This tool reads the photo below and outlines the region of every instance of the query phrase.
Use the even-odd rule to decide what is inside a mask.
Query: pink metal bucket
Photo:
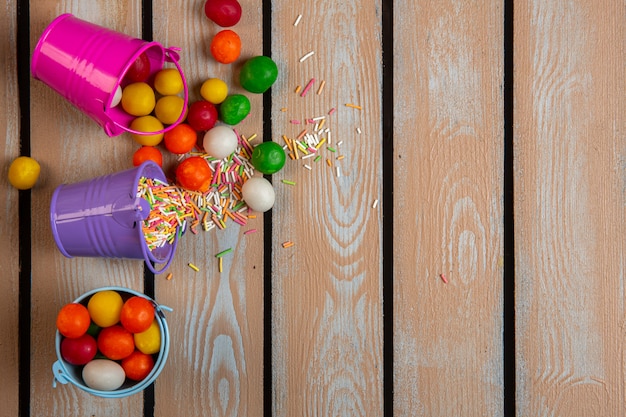
[[[179,228],[172,242],[152,249],[147,244],[141,224],[150,214],[150,203],[144,198],[138,196],[138,188],[141,177],[158,180],[166,183],[166,178],[160,167],[152,161],[147,161],[135,168],[72,184],[64,184],[57,187],[52,196],[50,207],[50,220],[53,237],[61,253],[67,257],[92,257],[144,259],[149,269],[156,273],[162,272],[171,264],[178,242]],[[162,267],[158,271],[151,263]]]
[[[150,42],[134,38],[82,20],[70,14],[63,14],[58,17],[45,29],[34,50],[31,65],[31,71],[34,78],[42,81],[99,124],[108,136],[117,136],[125,132],[143,135],[149,135],[166,132],[181,122],[186,115],[183,111],[177,121],[161,130],[153,132],[141,132],[130,129],[130,124],[135,117],[126,113],[120,106],[110,107],[118,86],[123,87],[124,76],[130,67],[141,54],[145,53],[150,62],[151,78],[163,67],[165,61],[172,62],[180,72],[184,87],[184,108],[188,103],[188,90],[187,83],[179,63],[178,48],[164,48],[159,42]]]

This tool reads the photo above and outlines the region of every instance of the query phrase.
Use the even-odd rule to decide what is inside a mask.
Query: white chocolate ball
[[[218,159],[228,157],[231,153],[235,151],[238,143],[237,136],[233,129],[227,126],[221,125],[212,128],[205,133],[203,140],[203,146],[206,153]]]
[[[261,212],[265,212],[273,207],[275,200],[275,193],[272,185],[269,181],[262,177],[254,177],[249,179],[243,184],[242,191],[243,199],[251,210]]]

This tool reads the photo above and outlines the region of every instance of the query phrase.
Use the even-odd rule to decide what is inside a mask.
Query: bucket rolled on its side
[[[156,272],[161,272],[168,267],[174,255],[177,243],[177,238],[172,242],[151,250],[147,245],[142,227],[142,221],[150,215],[150,205],[144,198],[137,195],[139,183],[142,177],[166,182],[165,175],[159,166],[151,161],[147,161],[135,168],[73,184],[65,184],[56,188],[51,199],[50,214],[51,227],[55,241],[61,253],[67,257],[91,257],[144,259],[150,269]],[[150,263],[160,264],[161,269],[157,271]]]
[[[178,54],[173,51],[177,48],[165,49],[159,42],[150,42],[108,29],[80,19],[68,13],[59,16],[45,29],[34,50],[31,65],[31,72],[34,78],[45,83],[77,108],[102,126],[108,136],[116,136],[128,131],[140,134],[131,130],[129,126],[134,118],[118,106],[114,107],[110,106],[118,86],[122,86],[124,76],[130,67],[141,54],[145,54],[150,62],[150,78],[162,69],[166,60],[174,63],[181,72],[185,87],[185,107],[187,103],[187,89],[186,82],[178,63]],[[142,133],[151,134],[156,132]]]

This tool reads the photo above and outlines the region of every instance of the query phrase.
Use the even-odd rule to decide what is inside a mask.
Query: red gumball
[[[187,123],[195,130],[200,132],[209,130],[214,126],[218,118],[218,113],[216,107],[211,103],[204,100],[193,102],[189,107],[187,117]]]
[[[241,17],[242,13],[241,5],[239,4],[237,0],[207,0],[205,4],[205,13],[208,18],[221,27],[231,27],[238,23]]]
[[[95,339],[89,334],[85,334],[77,338],[64,338],[61,342],[60,348],[63,359],[73,365],[84,365],[93,359],[97,352],[97,344]]]
[[[143,82],[147,80],[151,72],[151,68],[150,61],[145,52],[140,54],[136,60],[131,65],[127,71],[125,75],[127,79],[133,82]]]

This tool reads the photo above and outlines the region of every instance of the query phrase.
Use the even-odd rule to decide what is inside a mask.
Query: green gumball
[[[246,90],[252,93],[263,93],[269,89],[276,80],[278,75],[278,68],[275,62],[270,58],[266,56],[256,56],[245,62],[241,69],[239,77],[241,86]]]
[[[226,97],[226,99],[221,103],[219,111],[221,120],[228,125],[234,126],[240,122],[250,113],[251,107],[250,101],[245,95],[239,94],[233,94]]]

